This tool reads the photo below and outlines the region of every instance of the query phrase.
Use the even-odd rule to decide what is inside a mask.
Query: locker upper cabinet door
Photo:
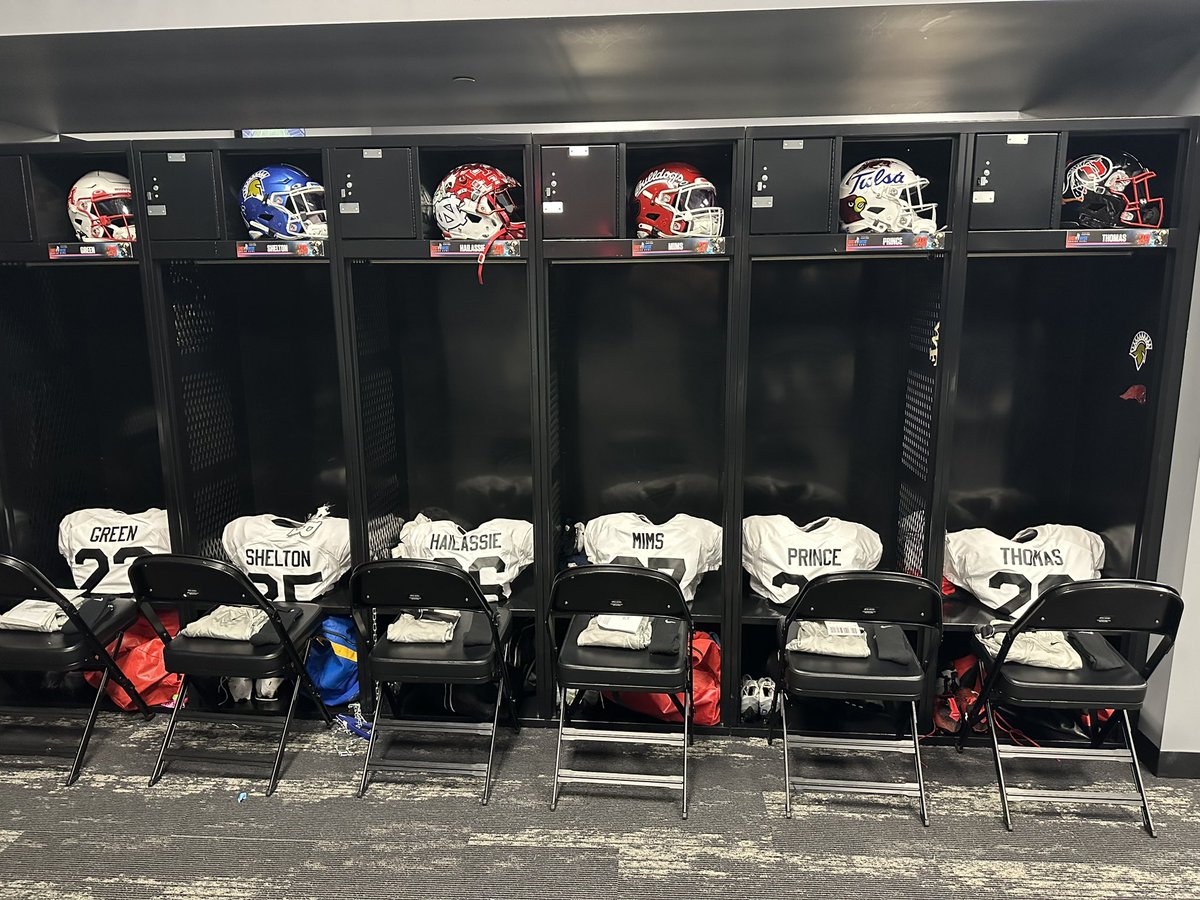
[[[802,139],[757,139],[753,141],[750,230],[752,234],[786,234],[827,233],[831,227],[833,178],[832,167],[833,140],[829,138]]]
[[[147,211],[146,231],[151,239],[168,240],[215,240],[220,238],[216,169],[213,151],[159,152],[145,151],[141,156]]]
[[[327,202],[336,212],[337,219],[335,233],[345,239],[412,239],[417,236],[415,219],[412,156],[411,148],[386,148],[333,149],[327,187]]]
[[[0,242],[17,241],[29,241],[33,240],[28,198],[21,158],[17,156],[0,156],[0,210],[4,211],[0,218]]]
[[[541,149],[543,194],[541,200],[543,235],[546,239],[617,238],[618,214],[621,206],[617,178],[617,149],[615,145],[590,146],[548,146]]]
[[[1061,199],[1055,176],[1059,136],[1055,133],[1034,134],[981,134],[976,139],[970,213],[970,228],[975,230],[1048,229],[1051,225],[1054,207]]]

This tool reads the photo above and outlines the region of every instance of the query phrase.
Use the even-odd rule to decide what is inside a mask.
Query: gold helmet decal
[[[1131,343],[1129,351],[1129,355],[1135,362],[1136,370],[1140,371],[1147,359],[1149,351],[1153,349],[1153,343],[1151,338],[1146,331],[1139,331],[1134,337]]]
[[[270,174],[265,170],[261,170],[253,174],[243,187],[243,199],[256,198],[260,200],[266,199],[263,186],[263,178]]]
[[[862,213],[866,205],[866,198],[861,195],[856,195],[854,198],[852,208],[855,213]]]

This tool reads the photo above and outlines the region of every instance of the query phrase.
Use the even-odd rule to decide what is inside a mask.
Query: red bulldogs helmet
[[[637,235],[641,238],[718,237],[723,234],[724,210],[716,205],[717,195],[714,185],[689,163],[671,162],[652,168],[642,175],[633,191],[632,203]]]

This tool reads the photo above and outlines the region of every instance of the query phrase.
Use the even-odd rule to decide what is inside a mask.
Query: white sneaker
[[[280,686],[284,683],[284,678],[264,678],[255,680],[255,700],[273,700],[277,698],[278,693]]]
[[[742,720],[748,722],[756,720],[762,712],[760,693],[760,682],[744,674],[741,680],[740,708]]]
[[[763,677],[758,680],[759,709],[761,718],[765,720],[769,717],[775,697],[776,687],[774,680],[769,677]]]
[[[227,689],[233,702],[242,702],[250,699],[252,688],[252,680],[248,678],[234,677],[230,677],[225,680]]]

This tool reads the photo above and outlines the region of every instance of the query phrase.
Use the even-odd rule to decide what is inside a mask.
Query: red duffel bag
[[[720,723],[721,688],[721,648],[707,633],[697,632],[692,643],[693,691],[693,718],[697,725],[715,725]],[[682,723],[682,716],[672,701],[670,693],[606,692],[605,696],[622,706],[668,722]],[[684,701],[684,694],[677,694],[681,706]]]
[[[148,706],[155,707],[169,703],[178,691],[181,675],[166,672],[163,660],[163,643],[146,620],[140,616],[125,633],[119,653],[114,657],[117,665],[141,694]],[[110,679],[106,688],[107,695],[122,710],[132,710],[136,706],[120,686]],[[158,611],[159,618],[170,636],[174,637],[179,631],[179,616],[176,610]],[[102,677],[101,672],[88,672],[84,678],[94,687],[98,687]],[[112,653],[116,642],[106,648]]]

